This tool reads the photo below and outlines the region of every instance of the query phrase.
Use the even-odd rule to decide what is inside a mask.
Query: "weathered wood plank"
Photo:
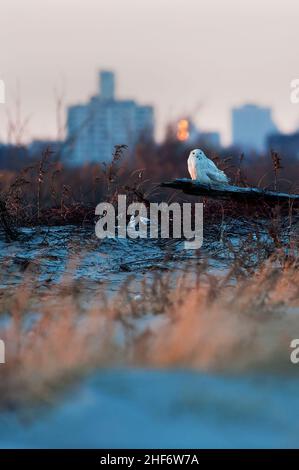
[[[171,188],[180,190],[187,194],[220,199],[232,199],[238,201],[256,202],[259,200],[263,200],[269,202],[276,203],[280,201],[299,201],[299,194],[288,194],[288,193],[272,191],[254,187],[243,187],[219,184],[214,184],[210,185],[199,183],[198,181],[185,178],[172,180],[174,181],[160,183],[162,187]]]

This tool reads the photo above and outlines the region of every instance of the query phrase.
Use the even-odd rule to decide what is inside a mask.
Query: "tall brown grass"
[[[110,199],[117,191],[129,195],[131,199],[138,200],[144,198],[151,201],[174,200],[180,202],[195,199],[180,193],[159,188],[160,182],[179,177],[188,177],[186,160],[191,147],[183,143],[170,139],[158,145],[151,142],[140,142],[133,151],[131,148],[126,156],[126,145],[116,145],[110,164],[94,163],[86,164],[79,168],[69,167],[58,153],[52,153],[50,148],[45,148],[43,153],[32,158],[18,157],[17,161],[23,160],[22,170],[2,169],[0,176],[0,198],[6,202],[7,209],[18,225],[30,225],[41,224],[50,225],[70,223],[80,224],[93,221],[94,209],[99,202]],[[217,151],[203,147],[208,155],[223,169],[228,173],[234,185],[257,186],[293,192],[298,192],[297,182],[299,178],[297,160],[286,160],[274,151],[264,155],[239,155],[236,149],[224,149]],[[222,204],[227,212],[231,212],[237,217],[247,208],[227,201]],[[269,208],[265,205],[257,204],[255,208],[246,211],[252,216],[256,211],[260,214],[266,211],[269,217]],[[206,211],[212,214],[215,208],[215,202],[206,199]],[[200,141],[192,144],[192,146],[203,146]]]
[[[156,273],[138,282],[130,276],[113,297],[103,288],[86,289],[83,283],[73,281],[70,276],[66,276],[60,285],[55,284],[47,290],[39,286],[30,275],[21,286],[0,293],[1,311],[10,314],[7,323],[1,326],[0,336],[6,343],[6,364],[0,366],[0,406],[5,407],[18,407],[30,402],[47,402],[76,379],[96,369],[109,366],[180,367],[234,373],[246,370],[260,370],[283,373],[293,371],[295,367],[290,362],[290,340],[299,335],[299,281],[298,260],[289,261],[277,251],[276,257],[271,257],[249,276],[238,276],[238,271],[233,268],[224,275],[212,274],[202,263],[196,271],[188,269],[178,272]]]

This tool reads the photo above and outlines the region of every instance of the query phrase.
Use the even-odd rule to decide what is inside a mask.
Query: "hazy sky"
[[[166,122],[183,114],[193,114],[196,122],[204,130],[220,130],[226,143],[230,137],[230,107],[248,101],[273,106],[275,120],[284,131],[295,129],[299,123],[299,105],[290,104],[290,80],[299,77],[299,0],[64,0],[0,0],[0,78],[5,80],[7,91],[7,102],[5,106],[0,104],[0,138],[5,139],[7,128],[5,110],[13,108],[18,82],[24,116],[31,115],[27,137],[56,137],[55,90],[65,91],[66,104],[84,101],[97,89],[97,70],[102,67],[116,70],[118,77],[118,96],[125,98],[133,97],[144,103],[153,103],[156,109],[158,132],[161,137]]]

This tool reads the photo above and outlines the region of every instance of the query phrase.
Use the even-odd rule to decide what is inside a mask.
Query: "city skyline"
[[[255,104],[249,104],[247,103],[243,105],[232,109],[232,144],[244,151],[254,150],[262,153],[267,150],[267,144],[269,136],[280,133],[279,130],[273,120],[272,115],[272,109],[267,107],[262,107]]]
[[[230,133],[231,136],[228,142],[223,141],[223,136],[219,130],[204,127],[200,128],[194,125],[196,122],[190,113],[182,114],[172,118],[172,120],[166,122],[163,131],[163,137],[162,136],[158,140],[162,141],[167,135],[167,129],[169,125],[177,126],[181,120],[189,119],[189,123],[194,126],[194,130],[197,135],[208,136],[209,134],[214,135],[220,140],[218,145],[225,146],[233,145],[240,146],[242,140],[239,141],[234,134],[234,115],[236,111],[248,108],[255,108],[259,110],[265,110],[270,113],[272,118],[273,109],[269,106],[261,106],[260,103],[244,102],[237,106],[232,107],[229,111]],[[69,132],[68,119],[69,111],[73,108],[77,108],[87,106],[88,102],[92,102],[98,92],[96,89],[93,93],[89,93],[88,97],[85,102],[81,101],[76,103],[65,104],[63,111],[65,115],[65,131],[62,139],[64,140],[70,137]],[[260,134],[264,134],[267,137],[272,134],[285,135],[287,136],[297,132],[299,127],[289,131],[290,132],[283,132],[273,118],[273,125],[272,132],[261,131]],[[46,136],[32,135],[32,139],[27,141],[26,143],[45,140],[59,140],[57,135],[55,136]],[[262,145],[253,143],[249,144],[244,143],[244,150],[257,150],[262,151]],[[112,96],[115,92],[115,89],[118,85],[118,80],[114,71],[111,70],[106,73],[113,75],[113,87]],[[134,97],[128,98],[124,98],[117,97],[124,102],[135,102]],[[98,70],[97,74],[101,74],[101,70]],[[3,139],[1,143],[5,143],[5,139]],[[180,140],[189,140],[188,138],[186,139],[177,139]],[[143,107],[149,107],[149,104]],[[102,71],[107,72],[104,68]]]
[[[0,107],[0,120],[6,125],[6,110],[12,111],[17,83],[19,83],[24,116],[31,116],[26,139],[56,137],[57,133],[55,96],[64,94],[66,107],[74,102],[87,101],[96,86],[96,71],[100,68],[113,69],[118,76],[121,84],[119,88],[120,99],[131,97],[141,102],[149,102],[155,107],[157,120],[157,136],[161,139],[168,122],[187,114],[194,114],[194,121],[203,130],[215,129],[220,131],[225,144],[230,143],[230,109],[245,103],[257,103],[262,106],[270,106],[274,111],[274,119],[281,131],[290,132],[298,128],[299,106],[290,103],[290,82],[299,75],[296,50],[293,45],[299,42],[297,23],[299,7],[295,0],[278,1],[274,4],[269,0],[255,1],[242,5],[236,0],[221,2],[214,0],[164,0],[122,1],[87,0],[83,3],[77,0],[45,0],[41,3],[36,0],[3,0],[1,5],[0,34],[1,53],[0,76],[6,83],[7,104]],[[2,126],[0,138],[5,141],[6,131]],[[9,27],[14,24],[14,31]]]
[[[112,71],[102,70],[99,73],[99,80],[97,93],[86,103],[74,104],[67,109],[67,145],[64,156],[69,163],[75,165],[81,165],[88,162],[109,161],[116,145],[125,144],[132,153],[136,145],[142,138],[151,142],[154,138],[155,121],[154,114],[154,109],[148,105],[140,104],[133,100],[119,100],[117,91],[115,75]]]

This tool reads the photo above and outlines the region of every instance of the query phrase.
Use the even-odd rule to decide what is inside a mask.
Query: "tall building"
[[[110,162],[115,144],[126,144],[132,152],[137,142],[141,139],[153,140],[154,136],[154,111],[152,106],[142,106],[138,104],[133,100],[119,100],[115,98],[115,77],[113,72],[109,71],[101,71],[99,75],[99,93],[91,98],[88,103],[79,105],[69,106],[67,114],[67,144],[65,154],[65,158],[70,164],[79,165],[89,162]]]
[[[208,147],[219,148],[221,145],[220,133],[213,131],[202,131],[196,126],[191,118],[185,116],[177,121],[174,126],[172,126],[168,129],[168,133],[169,137],[175,138],[181,142],[185,142],[189,144],[197,144],[197,143],[205,145]]]
[[[273,121],[270,108],[262,107],[252,104],[247,104],[232,110],[232,133],[233,145],[240,147],[242,151],[254,150],[262,152],[266,149],[267,141],[267,137],[271,134],[275,133],[277,129]]]
[[[291,134],[273,134],[268,137],[268,149],[279,153],[283,157],[298,159],[299,157],[299,131]]]
[[[200,132],[199,137],[202,142],[208,147],[211,147],[215,149],[219,149],[221,146],[221,141],[220,132],[210,131],[208,132]]]
[[[101,71],[99,75],[100,81],[99,86],[101,99],[106,101],[113,100],[114,100],[115,88],[115,77],[113,72],[109,71]]]

